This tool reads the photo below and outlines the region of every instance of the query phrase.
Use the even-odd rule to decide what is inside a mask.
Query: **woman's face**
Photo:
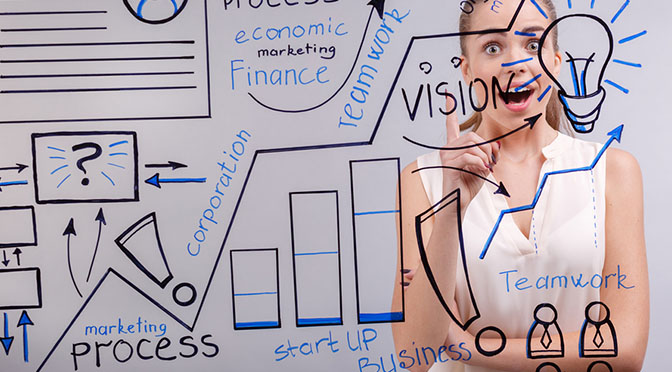
[[[467,83],[479,78],[491,84],[493,76],[497,78],[501,87],[505,92],[511,75],[515,73],[509,88],[509,103],[505,102],[502,94],[496,94],[497,110],[493,107],[491,96],[486,108],[482,113],[485,120],[494,121],[512,129],[519,126],[523,119],[541,113],[545,113],[551,95],[547,93],[540,101],[539,98],[553,82],[543,71],[538,59],[539,40],[544,31],[550,24],[550,20],[545,18],[531,2],[526,0],[510,32],[475,35],[467,36],[465,53],[463,57],[462,72]],[[505,1],[498,14],[486,6],[480,6],[470,15],[470,30],[485,30],[501,22],[501,14],[514,14],[519,2]],[[544,61],[554,61],[546,64],[556,77],[560,70],[561,56],[555,49],[549,37],[542,51]],[[486,102],[486,94],[493,93],[490,85],[490,92],[486,93],[480,84],[474,84],[474,91],[477,95],[480,103]],[[529,81],[533,82],[523,87]],[[539,75],[538,79],[534,80]]]

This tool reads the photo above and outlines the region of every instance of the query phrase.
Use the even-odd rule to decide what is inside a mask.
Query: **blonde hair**
[[[550,100],[546,108],[546,120],[554,130],[560,130],[561,127],[568,128],[568,124],[565,118],[564,111],[559,99],[557,90],[554,86],[550,93]],[[471,26],[470,19],[473,13],[462,12],[459,19],[460,43],[461,54],[466,55],[466,37],[465,33],[469,31]],[[460,125],[460,130],[462,131],[470,129],[475,131],[479,127],[482,121],[482,116],[480,112],[474,112],[465,122]],[[557,20],[557,12],[552,0],[539,0],[545,10],[550,22]],[[557,28],[550,34],[555,51],[559,50]],[[566,130],[566,132],[571,133],[571,131]]]

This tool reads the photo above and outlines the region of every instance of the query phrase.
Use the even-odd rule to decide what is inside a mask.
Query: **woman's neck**
[[[553,141],[559,133],[549,125],[543,114],[534,125],[531,130],[526,128],[507,136],[500,140],[501,145],[500,156],[505,158],[513,162],[523,162],[542,155],[541,150]],[[494,138],[502,136],[520,127],[523,123],[512,126],[503,124],[494,120],[494,119],[484,115],[481,123],[476,133],[483,138]]]

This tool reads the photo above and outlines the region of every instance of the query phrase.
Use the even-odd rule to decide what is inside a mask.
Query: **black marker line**
[[[31,44],[0,44],[0,48],[19,48],[42,47],[65,47],[96,46],[109,46],[132,45],[158,45],[171,44],[169,45],[178,44],[195,44],[195,40],[158,40],[156,41],[131,41],[109,42],[86,42],[64,43],[53,43]]]
[[[119,73],[100,73],[78,74],[55,74],[33,75],[0,75],[0,79],[21,79],[44,78],[62,78],[91,77],[108,77],[131,76],[153,76],[176,75],[192,75],[196,73],[193,71],[166,71],[162,72],[141,72]]]
[[[66,31],[82,31],[103,30],[107,30],[107,27],[67,27],[65,28],[32,28],[10,29],[0,29],[0,32],[45,32]]]
[[[427,166],[429,167],[418,168],[410,173],[415,173],[426,170],[435,169],[449,169],[458,171],[466,173],[477,177],[499,188],[493,194],[501,194],[507,197],[510,197],[510,195],[502,182],[499,183],[499,185],[491,180],[476,173],[463,169],[455,167],[447,166]]]
[[[98,232],[95,246],[93,255],[87,276],[86,282],[89,282],[93,266],[95,261],[99,246],[101,237],[102,230],[102,226],[107,224],[104,216],[102,207],[101,206],[95,220],[99,222],[98,228]]]
[[[71,218],[68,225],[63,233],[64,236],[67,236],[67,255],[68,267],[71,279],[75,289],[76,289],[78,295],[82,298],[83,296],[80,291],[78,287],[72,270],[71,259],[71,235],[77,235],[74,226],[74,220],[75,219]]]
[[[74,15],[97,14],[105,14],[108,12],[102,9],[101,11],[44,11],[22,12],[0,12],[0,16],[19,16],[40,15]]]
[[[128,87],[106,88],[92,88],[70,89],[64,89],[20,90],[6,90],[0,91],[0,94],[30,94],[53,93],[71,93],[94,92],[123,91],[132,91],[155,90],[174,90],[197,89],[197,86],[159,86],[155,87]]]
[[[0,60],[0,63],[49,63],[72,62],[102,62],[125,61],[135,61],[158,60],[178,60],[195,59],[195,56],[158,56],[154,57],[124,57],[102,58],[92,58],[70,59],[63,59],[19,60]]]

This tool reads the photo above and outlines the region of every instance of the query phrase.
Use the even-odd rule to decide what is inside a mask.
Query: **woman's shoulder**
[[[608,194],[612,191],[615,197],[626,196],[641,188],[642,178],[641,170],[638,162],[634,156],[625,150],[611,148],[606,151],[606,179]]]

